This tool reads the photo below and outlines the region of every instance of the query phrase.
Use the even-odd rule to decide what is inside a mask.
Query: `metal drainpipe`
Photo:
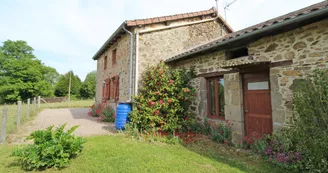
[[[138,68],[139,60],[139,31],[138,31],[135,33],[136,37],[135,43],[136,45],[135,60],[135,83],[134,87],[135,85],[134,95],[137,95],[138,93],[138,89],[139,73],[139,66]]]
[[[132,93],[132,74],[133,76],[132,72],[133,74],[132,68],[133,70],[133,36],[132,32],[128,31],[125,27],[125,24],[123,24],[123,30],[129,34],[130,34],[130,67],[129,86],[130,84],[129,89],[129,100],[127,100],[127,102],[131,102],[132,98],[131,99]]]

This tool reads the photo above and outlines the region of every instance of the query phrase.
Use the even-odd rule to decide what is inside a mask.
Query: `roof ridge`
[[[213,5],[213,7],[207,10],[200,10],[192,12],[180,13],[169,15],[157,16],[145,18],[134,19],[126,20],[127,21],[145,20],[150,19],[164,17],[174,16],[186,14],[193,13],[205,12],[214,11],[210,13],[208,13],[208,14],[215,13],[217,14],[217,10]],[[203,14],[203,15],[207,15],[207,14]],[[191,17],[193,17],[192,15]]]

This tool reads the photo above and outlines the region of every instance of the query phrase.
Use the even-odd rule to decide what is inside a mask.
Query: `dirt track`
[[[88,109],[86,108],[77,108],[73,109],[48,109],[44,110],[32,121],[28,123],[23,126],[14,134],[8,136],[8,143],[24,143],[24,138],[28,136],[32,132],[36,130],[44,129],[52,125],[58,126],[67,123],[67,128],[77,125],[81,126],[75,131],[75,135],[82,136],[87,136],[107,134],[114,134],[114,125],[111,123],[98,122],[97,118],[91,117],[87,115]]]

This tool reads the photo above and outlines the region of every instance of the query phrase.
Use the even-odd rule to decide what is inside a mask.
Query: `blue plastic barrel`
[[[132,107],[130,103],[119,103],[116,110],[116,114],[115,127],[117,130],[123,130],[125,125],[128,121],[128,114],[132,111]]]

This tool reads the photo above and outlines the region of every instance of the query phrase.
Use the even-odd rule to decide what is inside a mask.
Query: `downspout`
[[[137,95],[138,93],[138,89],[139,73],[139,67],[138,69],[139,63],[139,31],[137,31],[136,34],[136,51],[135,55],[136,53],[135,66],[135,86],[134,84],[135,88],[134,95]]]
[[[129,95],[127,102],[131,102],[132,98],[132,80],[133,70],[132,72],[133,66],[133,34],[125,28],[125,24],[123,24],[123,30],[129,34],[130,34],[130,67],[129,82],[129,93],[128,97]]]

